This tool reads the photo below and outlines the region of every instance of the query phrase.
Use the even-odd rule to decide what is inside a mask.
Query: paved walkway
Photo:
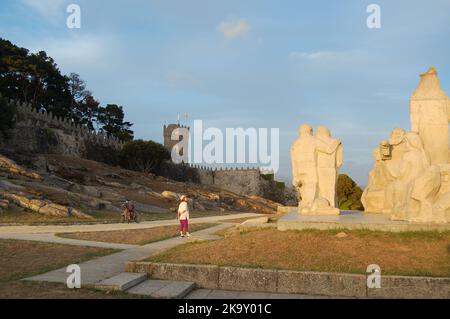
[[[82,285],[91,285],[95,283],[117,275],[123,272],[126,264],[129,261],[142,259],[187,242],[197,240],[215,240],[223,238],[212,233],[234,225],[229,223],[223,223],[219,225],[192,233],[190,239],[177,237],[141,246],[136,246],[111,255],[97,258],[80,264],[81,272],[81,279]],[[65,267],[50,272],[32,277],[26,280],[66,283],[68,275]]]
[[[127,224],[118,223],[108,224],[66,225],[25,226],[0,226],[0,235],[4,236],[0,238],[7,238],[6,235],[13,234],[28,234],[51,233],[67,233],[78,232],[101,231],[126,230],[131,229],[139,229],[150,228],[169,225],[176,225],[179,223],[177,219],[171,220],[144,221],[138,224],[133,223]],[[220,216],[215,216],[195,218],[190,219],[190,223],[212,223],[234,219],[257,217],[265,216],[264,215],[252,213],[242,213],[240,214],[235,214]]]
[[[151,228],[155,227],[178,224],[178,220],[164,220],[143,222],[139,224],[105,224],[83,225],[72,225],[64,226],[60,225],[38,226],[0,226],[0,239],[14,239],[56,243],[72,245],[119,249],[123,250],[107,256],[96,258],[80,264],[82,286],[93,286],[94,284],[122,273],[128,261],[139,260],[190,241],[201,240],[217,240],[223,238],[212,234],[235,224],[224,222],[225,220],[254,217],[261,217],[259,214],[246,213],[223,216],[204,217],[192,219],[190,223],[216,223],[220,221],[220,225],[215,226],[192,233],[190,239],[177,237],[141,246],[80,240],[57,237],[57,233],[83,232],[90,231],[104,231]],[[187,295],[186,299],[216,299],[220,298],[233,299],[269,299],[288,298],[292,299],[319,298],[314,296],[250,292],[229,291],[205,289],[196,289]],[[25,279],[25,280],[53,282],[65,284],[69,274],[65,267]]]

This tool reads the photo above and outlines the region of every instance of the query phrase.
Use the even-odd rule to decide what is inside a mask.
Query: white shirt
[[[181,202],[178,209],[179,217],[180,220],[189,220],[189,207],[187,202],[183,201],[184,202]]]

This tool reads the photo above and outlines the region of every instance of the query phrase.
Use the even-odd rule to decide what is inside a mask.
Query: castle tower
[[[166,149],[170,152],[171,152],[175,145],[182,141],[184,137],[180,136],[178,139],[172,140],[172,134],[175,129],[181,128],[185,128],[189,130],[189,126],[184,126],[177,123],[178,124],[174,124],[164,125],[163,130],[164,144],[163,144]],[[180,155],[183,156],[183,150],[180,150]],[[188,141],[186,141],[186,145],[188,145]]]
[[[442,89],[438,78],[436,69],[431,67],[427,72],[421,75],[420,83],[412,95],[410,101],[410,111],[411,131],[419,134],[423,142],[424,148],[430,160],[432,165],[441,164],[447,164],[449,158],[448,154],[449,142],[448,131],[450,101],[446,94]]]

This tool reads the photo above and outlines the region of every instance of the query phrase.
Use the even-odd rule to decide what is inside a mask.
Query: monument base
[[[450,230],[450,223],[443,224],[423,223],[416,223],[404,221],[391,221],[388,216],[380,214],[366,213],[359,211],[343,211],[338,215],[305,215],[297,213],[297,207],[291,207],[284,210],[290,212],[278,220],[277,225],[277,229],[282,231],[287,230],[301,230],[310,229],[327,230],[332,229],[365,230],[395,232],[416,231],[446,231]]]

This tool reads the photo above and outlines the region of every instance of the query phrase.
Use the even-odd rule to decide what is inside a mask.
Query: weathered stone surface
[[[181,195],[177,193],[169,191],[164,191],[160,194],[165,198],[171,200],[177,200],[179,199]]]
[[[450,278],[440,278],[418,277],[396,276],[381,276],[381,288],[367,289],[368,297],[373,298],[401,298],[406,299],[406,298],[445,299],[450,299]]]
[[[42,180],[43,178],[38,174],[31,172],[29,172],[20,166],[18,165],[13,161],[1,155],[0,156],[0,169],[9,173],[21,175],[32,179],[38,180]]]
[[[450,100],[442,89],[437,76],[437,71],[431,67],[426,73],[422,74],[420,82],[410,99],[410,111],[411,133],[399,128],[393,130],[389,139],[381,142],[379,146],[373,153],[375,164],[369,175],[368,185],[364,192],[361,200],[367,212],[382,213],[394,220],[427,223],[449,223],[448,211],[450,207],[450,195],[449,178],[450,174],[448,125],[450,116]]]
[[[204,288],[217,289],[218,287],[219,267],[214,265],[198,265],[176,264],[142,262],[141,262],[131,262],[126,265],[126,271],[135,272],[143,272],[148,273],[149,277],[156,279],[168,280],[185,281],[191,281],[196,283],[200,287]]]
[[[314,137],[311,125],[305,124],[299,127],[299,136],[294,142],[291,147],[291,158],[292,164],[293,186],[299,190],[302,200],[299,204],[298,210],[300,214],[322,215],[339,215],[339,209],[336,208],[336,187],[338,172],[343,163],[342,154],[342,144],[340,140],[332,138],[329,130],[325,127],[319,127]]]
[[[47,200],[34,199],[30,199],[24,195],[17,194],[13,193],[4,192],[0,192],[0,197],[7,199],[11,201],[15,204],[23,208],[28,209],[34,212],[49,216],[66,217],[71,216],[71,215],[79,218],[92,219],[92,217],[88,215],[83,213],[76,209],[70,209],[64,206],[57,204],[51,202]]]
[[[164,280],[191,281],[201,288],[241,291],[298,294],[322,296],[365,298],[369,297],[384,298],[450,298],[450,278],[415,277],[397,276],[382,276],[381,289],[367,289],[367,275],[337,273],[303,272],[296,271],[227,267],[196,265],[166,264],[143,262],[129,262],[126,266],[126,271],[132,272],[147,273],[152,278]]]
[[[124,272],[112,277],[95,284],[94,287],[97,289],[106,290],[125,291],[137,285],[147,279],[147,274],[139,273],[132,273]]]
[[[237,290],[261,292],[271,292],[276,291],[277,283],[277,270],[255,269],[250,269],[230,267],[220,267],[219,280],[219,289],[228,290]]]
[[[190,282],[173,281],[168,284],[160,289],[152,293],[151,296],[155,298],[162,299],[180,299],[182,298],[192,291],[195,287],[195,283],[191,282]]]
[[[331,296],[356,297],[366,297],[366,287],[367,283],[365,275],[354,275],[335,273],[304,272],[286,271],[278,270],[277,276],[278,286],[277,292],[284,293],[294,293]]]

